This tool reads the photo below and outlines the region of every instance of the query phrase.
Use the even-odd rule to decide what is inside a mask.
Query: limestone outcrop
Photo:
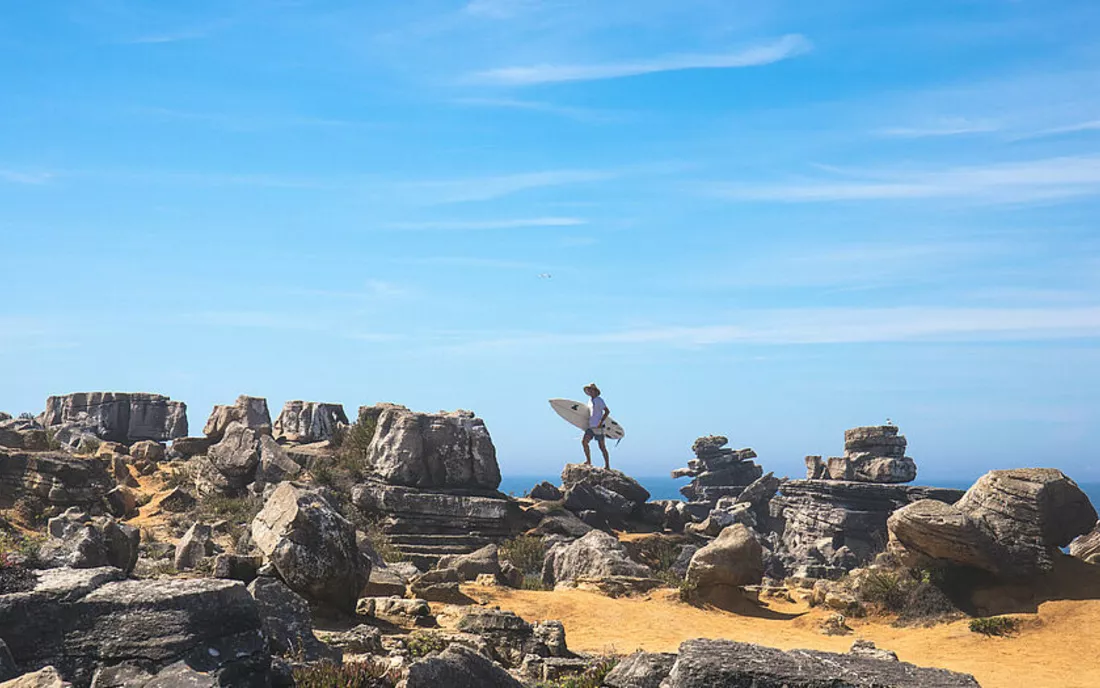
[[[48,397],[42,420],[43,425],[48,428],[70,424],[86,427],[100,439],[128,444],[142,440],[164,441],[186,436],[188,428],[185,404],[162,395],[145,393],[93,392]]]
[[[816,457],[807,457],[807,467],[814,475],[807,474],[808,478],[823,477],[827,479],[879,483],[908,483],[916,478],[917,468],[913,459],[905,455],[907,444],[906,438],[898,433],[897,425],[884,425],[853,428],[845,431],[845,449],[843,457],[829,457],[822,476],[819,464],[810,460]]]
[[[689,502],[689,507],[700,519],[705,518],[721,497],[736,497],[747,487],[763,475],[763,469],[751,460],[757,456],[753,450],[748,448],[737,450],[725,447],[729,440],[723,436],[708,436],[697,438],[691,447],[696,457],[689,461],[687,468],[679,469],[672,473],[673,478],[690,476],[694,479],[680,491]]]
[[[690,561],[685,578],[689,583],[693,584],[702,599],[720,602],[726,601],[739,594],[738,587],[760,583],[764,574],[763,549],[750,529],[741,524],[726,527],[715,540],[695,552]]]
[[[1051,570],[1059,548],[1070,545],[1076,537],[1089,532],[1096,524],[1096,510],[1077,484],[1056,468],[1029,468],[991,471],[983,476],[952,506],[916,502],[897,511],[889,519],[890,544],[909,564],[928,559],[942,564],[979,568],[1006,579],[1027,579]]]
[[[285,482],[277,486],[251,524],[251,536],[256,546],[274,565],[282,579],[295,591],[310,599],[327,604],[338,610],[353,612],[360,592],[369,580],[371,564],[358,548],[354,528],[319,492]]]
[[[360,419],[375,418],[376,431],[367,451],[366,461],[376,475],[389,484],[432,489],[457,488],[495,490],[499,486],[501,478],[494,445],[483,421],[468,411],[421,413],[394,404],[383,404],[373,407],[362,407],[359,412]]]
[[[1098,522],[1091,531],[1074,539],[1069,546],[1069,554],[1090,563],[1100,564],[1100,522]]]
[[[349,422],[342,404],[313,402],[295,400],[285,402],[284,406],[273,426],[273,434],[276,439],[297,443],[308,443],[333,440],[342,426],[347,426]]]
[[[213,444],[221,440],[232,423],[238,423],[251,430],[260,431],[264,428],[263,434],[270,434],[271,426],[271,420],[266,399],[244,395],[240,395],[233,405],[216,405],[212,411],[204,427],[203,433]]]
[[[39,558],[49,567],[94,568],[113,566],[128,574],[133,570],[137,560],[140,535],[138,529],[119,523],[109,516],[91,517],[74,507],[69,509],[63,514],[49,520],[47,529],[49,537],[39,550]]]
[[[108,472],[104,464],[97,460],[78,459],[60,452],[38,453],[0,449],[0,509],[11,508],[18,500],[30,500],[46,507],[66,508],[75,506],[92,513],[102,512],[103,498],[115,485],[115,481]]]
[[[544,562],[543,583],[550,586],[573,583],[581,579],[628,578],[652,578],[652,569],[630,559],[624,547],[615,537],[598,530],[594,530],[571,542],[557,544],[548,551]]]

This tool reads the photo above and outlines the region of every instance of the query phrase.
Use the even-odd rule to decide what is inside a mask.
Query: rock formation
[[[371,564],[362,554],[357,545],[354,527],[342,516],[316,490],[308,490],[284,481],[276,488],[252,523],[251,536],[256,545],[278,570],[280,576],[292,589],[310,599],[325,603],[336,609],[350,612],[354,611],[360,592],[369,580]]]
[[[109,516],[92,518],[74,506],[61,515],[49,520],[47,529],[49,537],[39,550],[39,558],[49,567],[96,568],[112,565],[127,574],[132,571],[137,561],[140,536],[137,529],[117,522]]]
[[[74,506],[92,513],[100,513],[104,496],[115,486],[115,482],[109,474],[103,463],[96,460],[79,459],[59,452],[37,453],[0,449],[0,509],[11,508],[18,500],[29,500],[46,507],[68,508]]]
[[[694,479],[680,490],[689,503],[689,509],[701,519],[706,517],[722,497],[737,497],[745,488],[762,476],[763,472],[760,466],[752,461],[757,455],[751,448],[736,450],[725,447],[729,440],[723,436],[709,436],[696,439],[691,448],[696,458],[689,461],[687,467],[672,472],[673,478],[690,476]]]
[[[1080,536],[1074,539],[1069,546],[1069,554],[1090,563],[1100,563],[1100,522],[1098,522],[1089,533]]]
[[[101,439],[128,444],[142,440],[164,441],[187,435],[186,405],[162,395],[145,393],[90,392],[48,397],[42,420],[43,425],[49,428],[71,424],[87,428]]]
[[[651,569],[630,559],[626,551],[618,539],[599,530],[594,530],[573,541],[556,545],[549,550],[544,561],[543,583],[549,586],[574,583],[583,579],[630,578],[648,579],[652,577]]]
[[[235,422],[240,424],[249,429],[258,430],[266,428],[265,434],[270,434],[271,426],[271,420],[266,399],[244,395],[240,395],[233,405],[216,405],[212,411],[204,427],[203,433],[211,442],[216,443],[220,441],[231,424]]]
[[[902,508],[889,518],[889,530],[892,547],[908,564],[928,560],[944,564],[981,569],[1006,579],[1027,579],[1051,570],[1058,548],[1068,546],[1078,536],[1089,532],[1096,522],[1097,514],[1089,499],[1072,480],[1056,469],[1031,468],[991,471],[983,476],[952,506],[920,501]]]
[[[807,457],[808,478],[822,477],[827,479],[879,483],[908,483],[916,478],[917,468],[912,458],[905,456],[907,441],[905,437],[898,434],[898,427],[891,425],[852,428],[845,431],[845,449],[843,457],[830,457],[822,475],[818,463],[812,460],[820,457]]]
[[[273,435],[277,439],[298,443],[309,443],[321,441],[332,440],[342,426],[347,426],[349,422],[341,404],[312,402],[295,400],[286,402],[273,427]]]
[[[684,579],[694,585],[701,599],[724,605],[740,595],[738,587],[760,583],[764,573],[764,566],[761,546],[751,531],[743,525],[737,524],[724,529],[715,540],[693,554]]]

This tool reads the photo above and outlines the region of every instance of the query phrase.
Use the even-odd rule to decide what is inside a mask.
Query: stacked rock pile
[[[680,490],[689,503],[689,509],[703,519],[717,504],[718,500],[724,497],[738,497],[744,489],[762,476],[764,470],[752,460],[758,455],[750,448],[736,450],[725,446],[729,442],[727,437],[715,435],[697,438],[691,448],[696,457],[689,461],[687,467],[672,472],[673,479],[689,476],[694,479]]]

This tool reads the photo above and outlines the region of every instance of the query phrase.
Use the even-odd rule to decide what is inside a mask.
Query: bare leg
[[[605,464],[605,468],[610,469],[609,453],[606,446],[606,442],[605,438],[601,436],[599,439],[599,447],[601,451],[604,458]],[[587,444],[586,447],[587,450]]]
[[[582,441],[582,445],[583,449],[586,459],[585,463],[591,466],[591,452],[589,444],[591,438],[585,437]]]

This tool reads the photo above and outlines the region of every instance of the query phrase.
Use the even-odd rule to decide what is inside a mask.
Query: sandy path
[[[593,652],[612,650],[623,653],[639,649],[651,651],[675,651],[682,641],[698,637],[730,639],[789,649],[794,647],[846,652],[855,638],[868,638],[881,647],[895,651],[903,661],[925,666],[936,666],[973,674],[984,688],[1092,688],[1100,685],[1100,600],[1045,602],[1036,614],[1017,615],[1023,623],[1023,630],[1012,638],[989,638],[969,632],[966,620],[927,628],[895,628],[880,621],[855,619],[848,621],[855,634],[833,638],[816,631],[824,612],[795,604],[769,602],[770,615],[750,616],[700,609],[679,603],[672,591],[659,591],[648,599],[613,599],[585,591],[540,592],[470,587],[471,596],[513,611],[530,621],[556,619],[564,623],[570,648]]]

